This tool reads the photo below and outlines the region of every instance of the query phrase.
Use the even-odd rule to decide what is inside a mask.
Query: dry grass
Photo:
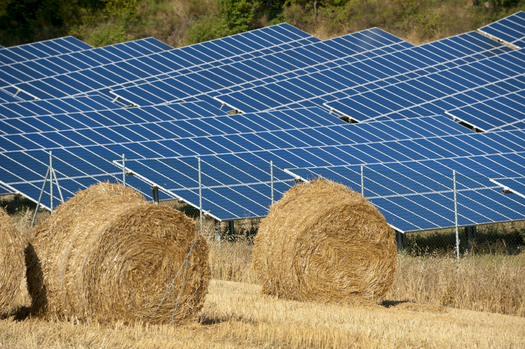
[[[75,324],[70,322],[51,322],[35,319],[28,319],[18,322],[12,318],[0,320],[0,344],[7,348],[198,348],[402,348],[410,347],[423,348],[521,348],[525,346],[525,318],[406,303],[392,302],[384,306],[356,307],[284,300],[261,294],[261,287],[257,285],[213,280],[205,304],[200,314],[200,323],[178,327],[162,325],[148,327],[115,325],[108,327]]]
[[[470,256],[462,258],[458,265],[453,258],[430,256],[422,257],[398,256],[398,268],[393,285],[386,298],[400,300],[408,300],[418,303],[426,303],[447,306],[456,308],[507,314],[525,317],[525,254],[515,256],[503,255]]]
[[[405,347],[432,348],[525,348],[525,297],[525,255],[473,255],[463,257],[459,266],[448,255],[415,257],[406,255],[398,255],[395,279],[386,301],[365,306],[350,306],[285,300],[263,295],[251,265],[253,244],[249,238],[234,242],[216,242],[212,223],[205,220],[205,230],[210,244],[210,263],[213,279],[197,322],[179,327],[163,325],[147,326],[125,326],[120,323],[107,326],[80,324],[69,321],[56,322],[33,318],[24,318],[23,308],[0,318],[0,347],[5,348],[226,348],[401,348]],[[17,306],[29,306],[30,300],[23,285],[17,299]],[[20,214],[11,218],[30,234],[30,229],[24,225],[24,215]],[[518,316],[501,315],[496,312]]]

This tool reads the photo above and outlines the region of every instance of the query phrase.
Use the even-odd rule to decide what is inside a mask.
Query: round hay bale
[[[147,202],[141,194],[120,184],[99,183],[77,194],[58,208],[44,223],[37,227],[32,245],[33,250],[28,252],[28,288],[33,301],[32,306],[33,313],[61,319],[72,319],[102,323],[134,323],[139,322],[156,324],[181,323],[193,318],[202,307],[209,282],[208,247],[204,238],[198,234],[193,221],[180,212],[169,207]]]
[[[25,273],[24,252],[24,242],[8,214],[0,206],[0,315],[8,311],[12,305],[16,296],[20,291],[20,286]]]
[[[253,253],[254,267],[262,283],[264,293],[284,298],[303,301],[334,302],[342,302],[355,304],[356,301],[373,301],[383,297],[392,284],[395,270],[396,254],[394,234],[381,213],[360,194],[343,185],[321,179],[306,183],[295,185],[276,203],[271,207],[268,215],[262,222],[255,240],[255,245]]]

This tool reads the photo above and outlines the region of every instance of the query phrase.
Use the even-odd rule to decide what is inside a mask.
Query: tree
[[[231,35],[247,31],[251,28],[251,24],[257,13],[266,3],[266,1],[260,0],[217,0],[219,7],[219,14],[227,27],[228,35]]]

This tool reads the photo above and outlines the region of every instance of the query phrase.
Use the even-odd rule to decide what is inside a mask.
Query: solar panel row
[[[321,106],[328,101],[335,100],[398,83],[405,82],[420,76],[425,76],[437,72],[463,66],[468,64],[496,54],[501,54],[509,49],[475,32],[471,32],[420,46],[352,63],[335,68],[303,75],[293,78],[246,89],[218,95],[217,100],[234,108],[246,112],[269,110],[279,108],[288,108],[314,106]]]
[[[362,177],[359,167],[318,168],[309,170],[292,170],[294,174],[307,178],[322,176],[360,190],[362,181],[366,197],[382,211],[390,224],[405,232],[455,226],[455,219],[452,170],[460,171],[456,179],[458,201],[458,225],[464,226],[524,219],[523,210],[525,202],[522,198],[502,193],[501,188],[490,181],[490,175],[508,175],[512,173],[523,172],[523,168],[509,171],[509,167],[513,167],[515,163],[525,160],[525,153],[521,153],[468,157],[442,160],[442,159],[392,164],[371,165],[365,166]],[[416,174],[413,169],[419,170]]]
[[[29,101],[22,101],[11,103],[0,104],[0,119],[9,119],[30,116],[42,116],[54,114],[73,113],[81,111],[87,111],[120,108],[125,106],[122,102],[110,100],[106,95],[94,94],[93,95],[84,97],[71,97],[67,98]]]
[[[296,45],[300,46],[318,40],[286,23],[228,37],[190,46],[170,50],[159,53],[96,67],[63,74],[26,83],[15,84],[12,91],[21,90],[40,99],[56,98],[81,94],[105,89],[130,82],[168,73],[177,70],[181,70],[185,73],[197,65],[208,64],[221,59],[231,59],[239,55],[252,53],[270,49],[286,49]]]
[[[269,52],[259,57],[248,57],[242,61],[228,62],[182,75],[169,74],[171,78],[155,81],[142,82],[136,86],[114,89],[112,93],[137,105],[147,105],[171,102],[190,97],[198,97],[202,94],[210,93],[214,95],[296,76],[305,72],[311,72],[337,66],[369,57],[379,55],[413,46],[387,33],[376,28],[370,29],[329,40],[321,41],[276,53]]]
[[[452,184],[450,176],[453,168],[466,172],[466,176],[478,175],[489,176],[516,175],[524,171],[523,166],[514,166],[523,162],[525,148],[524,135],[522,131],[516,133],[501,132],[488,135],[475,134],[447,136],[364,144],[297,148],[287,148],[277,145],[274,151],[270,149],[202,156],[202,160],[211,166],[206,172],[203,184],[207,191],[205,210],[222,219],[229,219],[251,217],[247,212],[254,212],[253,199],[266,209],[257,210],[255,216],[262,216],[266,214],[270,196],[268,179],[269,175],[269,160],[281,168],[289,168],[292,173],[300,175],[302,170],[293,167],[311,167],[315,177],[319,174],[338,181],[342,179],[335,176],[329,176],[318,167],[327,166],[346,166],[350,164],[365,165],[370,172],[370,166],[386,166],[392,172],[390,182],[384,188],[396,188],[396,173],[404,173],[404,176],[422,178],[422,174],[429,173],[443,177],[444,172],[448,176],[447,183]],[[194,157],[154,160],[153,159],[126,161],[127,167],[163,190],[190,200],[196,198],[197,191],[196,162]],[[458,186],[464,193],[483,190],[486,198],[485,202],[498,201],[502,206],[494,205],[491,210],[500,213],[478,220],[476,224],[485,223],[499,219],[495,218],[510,207],[513,213],[512,219],[523,219],[525,201],[501,196],[501,189],[495,190],[493,185],[487,185],[488,178],[472,180],[472,177],[463,177]],[[439,226],[443,222],[433,220],[432,209],[439,204],[439,200],[430,207],[430,220],[424,225],[411,221],[412,213],[404,224],[397,223],[396,227],[403,231],[448,227],[454,225]],[[257,183],[261,188],[266,187],[262,194],[267,199],[261,200],[252,193],[255,180],[251,178],[244,182],[238,171],[249,174],[258,179]],[[465,213],[466,218],[461,224],[469,225],[477,218]],[[284,176],[278,174],[277,179],[284,187],[288,186]],[[437,194],[444,188],[434,188],[432,194]],[[420,186],[414,188],[410,195],[416,195],[415,190],[422,190]],[[420,196],[428,196],[430,190],[426,189]],[[476,156],[485,160],[470,161]],[[451,194],[452,185],[449,185],[447,195]],[[411,183],[406,182],[407,191],[411,188]],[[367,186],[374,187],[373,182],[367,182]],[[220,202],[228,202],[227,206],[221,206]],[[427,213],[420,210],[415,215]],[[229,201],[234,197],[235,205]],[[359,190],[355,183],[352,188]],[[499,167],[489,165],[499,163]],[[464,164],[458,165],[461,158]],[[346,177],[353,178],[347,172]],[[451,204],[447,209],[454,209]],[[517,204],[522,209],[515,209]],[[410,212],[411,206],[405,209]],[[282,137],[282,141],[290,139]],[[194,200],[194,206],[199,202]]]
[[[481,60],[473,63],[420,77],[349,97],[344,98],[325,104],[330,108],[359,121],[367,121],[382,118],[387,118],[390,113],[399,113],[406,110],[416,113],[423,108],[439,113],[464,106],[475,101],[485,100],[494,96],[515,91],[523,88],[523,75],[525,71],[525,50],[518,50]]]
[[[525,12],[519,10],[519,12],[497,21],[481,28],[478,30],[481,32],[504,42],[520,48],[525,47]]]
[[[523,86],[520,90],[506,94],[499,95],[493,98],[488,99],[484,101],[471,103],[465,106],[447,111],[446,114],[451,116],[455,119],[470,125],[481,131],[487,131],[517,129],[521,129],[525,128],[525,80],[523,80]]]
[[[129,59],[141,57],[153,53],[161,52],[172,48],[154,38],[147,38],[139,40],[122,43],[104,47],[88,49],[81,51],[36,59],[0,66],[0,87],[4,87],[19,83],[37,80],[44,78],[96,67]]]
[[[66,37],[22,45],[0,49],[0,66],[8,64],[17,63],[40,58],[45,57],[60,55],[65,53],[76,52],[92,48],[91,46],[73,37],[70,36]]]

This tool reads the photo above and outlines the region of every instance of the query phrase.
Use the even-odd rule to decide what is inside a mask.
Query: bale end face
[[[340,184],[320,179],[303,184],[299,184],[290,189],[277,203],[272,206],[268,215],[263,221],[255,240],[254,257],[254,266],[263,284],[263,292],[285,298],[306,301],[335,302],[349,302],[354,303],[357,298],[370,301],[379,299],[384,296],[392,284],[395,270],[396,255],[394,235],[381,213],[360,194]]]
[[[210,277],[207,242],[197,232],[192,220],[179,211],[167,207],[146,202],[141,195],[127,188],[102,186],[100,184],[79,193],[39,227],[32,245],[34,251],[28,281],[33,299],[33,313],[59,318],[70,318],[101,323],[181,323],[193,318],[202,307]]]

